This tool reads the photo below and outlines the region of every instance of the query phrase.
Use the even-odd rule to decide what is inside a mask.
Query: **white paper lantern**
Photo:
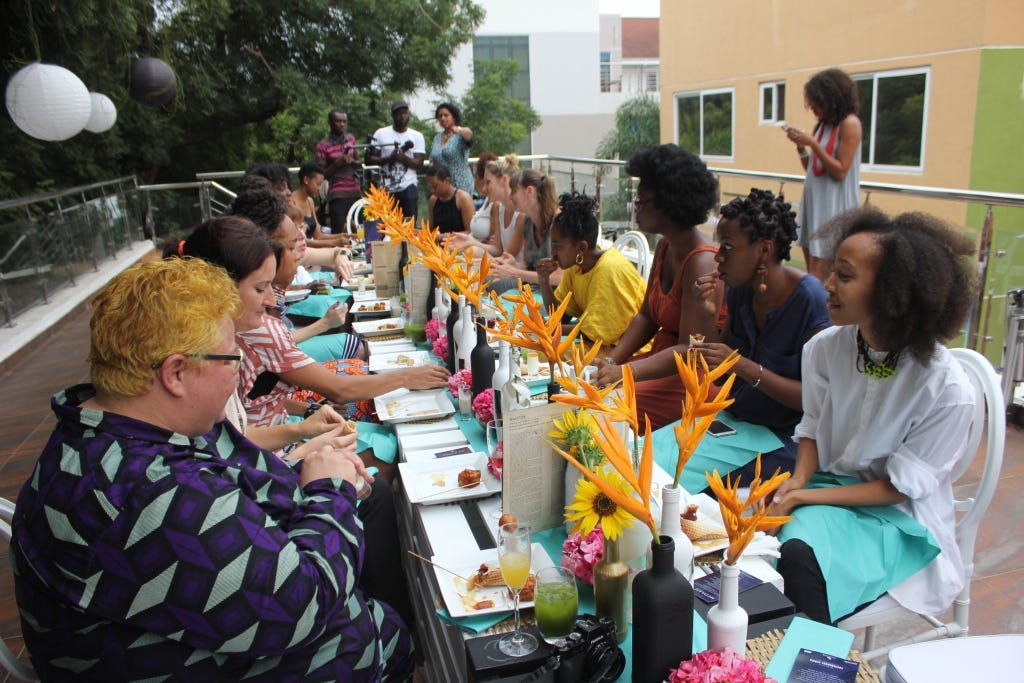
[[[85,85],[75,74],[65,68],[50,64],[35,63],[22,68],[11,77],[6,89],[6,107],[15,124],[28,135],[45,141],[59,141],[68,139],[80,132],[89,120],[92,110],[92,101]]]
[[[85,126],[85,130],[95,133],[101,133],[110,129],[116,121],[117,117],[117,111],[115,105],[106,95],[94,92],[90,92],[91,104],[91,114]]]

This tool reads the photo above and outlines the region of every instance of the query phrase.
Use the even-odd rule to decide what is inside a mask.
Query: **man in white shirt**
[[[374,134],[372,140],[375,146],[369,150],[366,159],[367,164],[376,164],[381,166],[385,189],[397,199],[405,217],[416,219],[418,202],[417,173],[423,166],[425,157],[425,140],[421,133],[408,127],[410,116],[409,106],[406,101],[398,100],[392,103],[393,126],[379,128]]]

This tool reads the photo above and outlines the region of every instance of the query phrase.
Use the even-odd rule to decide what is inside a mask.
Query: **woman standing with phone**
[[[859,103],[856,84],[844,71],[833,68],[815,74],[804,86],[805,104],[818,120],[811,134],[788,126],[783,127],[787,136],[796,146],[806,177],[797,222],[801,227],[799,243],[803,249],[808,272],[823,281],[827,275],[827,261],[833,246],[819,234],[820,227],[839,213],[859,206],[859,178],[862,132],[861,122],[857,115]]]

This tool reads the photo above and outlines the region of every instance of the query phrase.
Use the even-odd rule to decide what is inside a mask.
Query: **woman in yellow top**
[[[571,291],[572,297],[566,312],[573,317],[583,316],[581,332],[586,341],[598,342],[611,351],[638,312],[643,301],[646,287],[635,266],[616,249],[601,250],[597,245],[599,230],[596,200],[592,197],[575,192],[560,195],[560,213],[554,217],[551,230],[551,258],[541,259],[537,265],[538,279],[545,307],[558,306]],[[564,270],[556,290],[552,290],[550,276],[559,268]]]

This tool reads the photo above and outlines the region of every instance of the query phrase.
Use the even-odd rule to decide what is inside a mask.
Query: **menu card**
[[[564,474],[567,463],[553,450],[548,433],[552,428],[552,422],[572,407],[557,402],[534,407],[506,411],[503,415],[503,429],[502,510],[516,515],[519,520],[537,530],[548,529],[564,523]]]

